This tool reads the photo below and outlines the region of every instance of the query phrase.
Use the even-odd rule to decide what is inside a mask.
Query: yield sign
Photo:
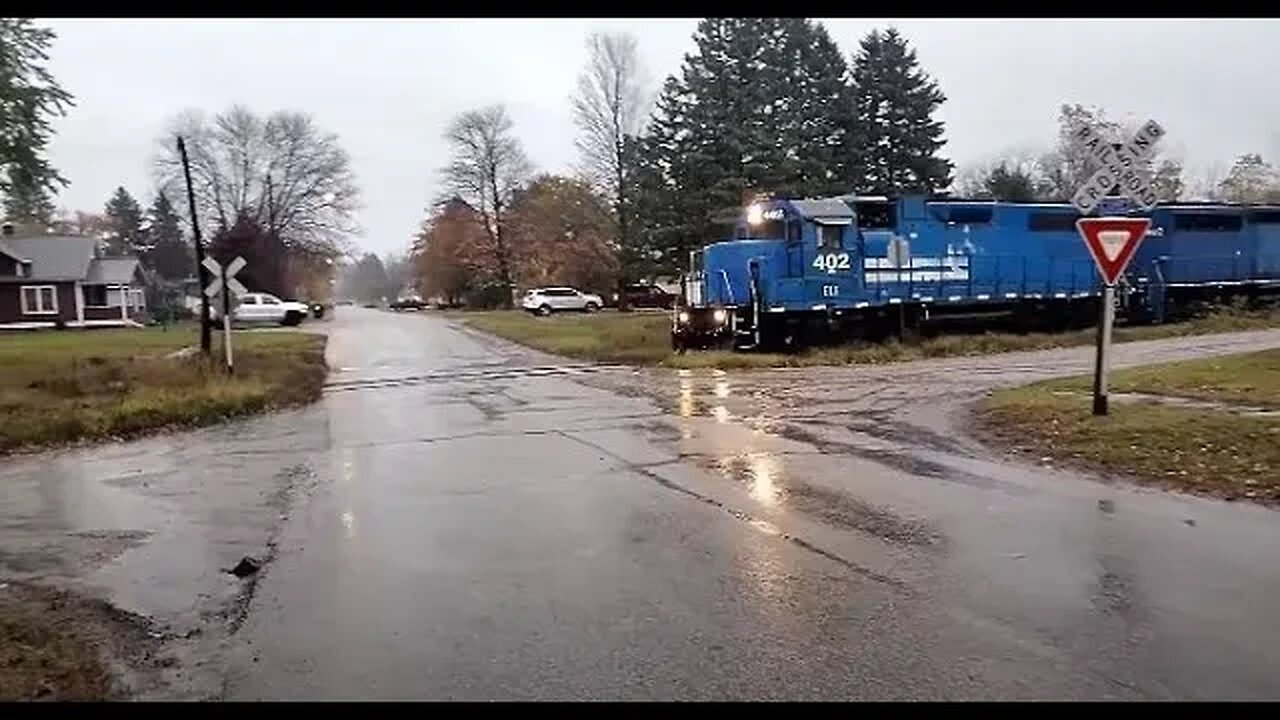
[[[1151,223],[1150,218],[1132,218],[1103,217],[1099,218],[1082,218],[1077,221],[1077,227],[1096,264],[1105,284],[1109,286],[1114,285],[1132,258],[1139,244],[1145,236]]]

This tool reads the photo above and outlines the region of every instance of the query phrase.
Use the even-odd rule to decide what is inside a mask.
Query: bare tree
[[[1133,120],[1123,121],[1110,119],[1103,108],[1077,104],[1071,105],[1065,104],[1060,107],[1058,144],[1055,149],[1039,158],[1039,162],[1047,197],[1059,200],[1067,200],[1101,167],[1086,150],[1084,142],[1078,133],[1082,126],[1089,126],[1115,143],[1126,143],[1141,125]],[[1173,201],[1179,199],[1183,191],[1182,164],[1178,160],[1165,157],[1158,145],[1152,155],[1139,163],[1139,171],[1146,174],[1161,201]]]
[[[980,199],[996,198],[1003,199],[1038,199],[1052,191],[1041,162],[1042,154],[1031,148],[1018,147],[1009,149],[982,161],[966,164],[958,169],[951,187],[951,192],[960,197]]]
[[[504,288],[504,306],[510,307],[513,275],[511,249],[509,245],[508,212],[513,196],[532,171],[532,167],[519,142],[511,133],[513,125],[503,105],[494,105],[484,108],[465,112],[456,117],[445,134],[453,150],[452,162],[442,170],[449,193],[454,193],[478,212],[489,240],[498,278]]]
[[[1222,184],[1228,173],[1227,167],[1220,161],[1214,161],[1209,163],[1201,165],[1192,176],[1186,189],[1186,198],[1190,200],[1216,202],[1223,201],[1223,193]]]
[[[1280,195],[1280,174],[1258,153],[1250,153],[1239,156],[1224,179],[1217,184],[1221,198],[1229,202],[1248,203],[1274,202]]]
[[[587,38],[588,56],[587,66],[578,79],[578,93],[573,99],[574,114],[580,133],[576,144],[581,155],[581,173],[611,203],[618,226],[618,243],[623,248],[629,248],[628,210],[627,206],[629,181],[627,145],[638,135],[644,116],[643,79],[634,37],[627,34],[609,34],[593,33]]]
[[[161,189],[173,197],[186,197],[181,161],[174,138],[181,134],[187,147],[198,212],[216,228],[231,228],[239,218],[249,219],[278,238],[292,251],[333,256],[346,246],[346,237],[359,231],[353,215],[358,207],[358,190],[348,156],[334,134],[321,131],[307,114],[281,111],[264,118],[239,105],[209,119],[198,111],[189,110],[172,119],[169,132],[158,141],[159,149],[154,166]],[[185,212],[186,202],[174,204]]]
[[[1174,202],[1181,200],[1186,189],[1186,184],[1183,178],[1183,165],[1181,161],[1173,158],[1164,158],[1154,169],[1152,176],[1152,187],[1159,201],[1168,202]]]

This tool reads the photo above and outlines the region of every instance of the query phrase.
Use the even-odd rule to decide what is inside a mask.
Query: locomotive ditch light
[[[677,318],[678,322],[682,324],[686,324],[689,322],[690,316],[687,311],[682,310],[678,313]]]
[[[716,309],[713,313],[713,317],[714,321],[718,324],[723,324],[727,319],[727,314],[725,310],[721,309]]]

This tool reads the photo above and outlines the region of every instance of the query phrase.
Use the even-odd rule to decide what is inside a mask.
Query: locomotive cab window
[[[855,203],[855,208],[858,226],[863,229],[893,229],[896,225],[896,208],[892,203],[878,202],[865,202]]]
[[[800,243],[802,236],[802,232],[801,223],[797,221],[787,222],[787,241],[790,243]]]
[[[1259,210],[1248,213],[1247,218],[1251,224],[1280,224],[1280,210]]]
[[[748,224],[740,227],[736,239],[781,239],[786,237],[786,222],[782,220],[765,220],[754,225]]]
[[[1232,232],[1239,231],[1242,227],[1242,217],[1238,214],[1214,213],[1175,213],[1174,217],[1175,229],[1181,231],[1204,232]]]
[[[1028,230],[1035,232],[1077,232],[1076,222],[1081,216],[1077,213],[1055,212],[1035,212],[1028,215]]]
[[[989,206],[983,207],[951,207],[948,216],[949,222],[957,224],[988,224],[992,222],[993,212],[993,208]]]
[[[823,250],[839,250],[841,247],[841,235],[842,225],[817,224],[818,249]]]

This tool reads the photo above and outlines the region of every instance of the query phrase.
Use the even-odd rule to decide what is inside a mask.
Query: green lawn
[[[591,315],[569,314],[541,318],[515,310],[450,313],[469,326],[545,351],[574,358],[680,368],[737,368],[882,363],[916,359],[1088,345],[1096,342],[1094,329],[1062,333],[1016,333],[954,334],[902,342],[860,343],[828,348],[817,348],[794,354],[738,353],[725,351],[691,351],[680,356],[670,350],[670,316],[665,313],[628,313],[606,312]],[[1203,318],[1167,325],[1116,328],[1115,342],[1273,327],[1280,327],[1280,310],[1252,312],[1225,309]]]
[[[42,332],[0,335],[0,453],[79,440],[134,436],[165,427],[209,424],[233,416],[311,401],[318,398],[327,372],[324,362],[325,336],[287,331],[235,333],[236,376],[228,378],[221,364],[221,337],[215,332],[213,363],[200,358],[166,358],[167,353],[199,344],[198,331],[190,325],[161,328]]]
[[[1226,497],[1243,497],[1266,502],[1280,502],[1280,416],[1262,416],[1233,411],[1233,406],[1280,408],[1280,349],[1225,357],[1145,366],[1113,373],[1111,392],[1132,392],[1215,401],[1225,407],[1212,409],[1111,400],[1108,416],[1096,417],[1091,414],[1091,376],[1043,382],[994,393],[977,412],[979,433],[1032,453],[1108,471],[1125,473],[1141,480]]]
[[[1109,391],[1114,392],[1137,392],[1280,409],[1280,349],[1200,360],[1184,361],[1128,369],[1114,373],[1109,381]],[[1092,392],[1092,377],[1066,379],[1048,383],[1046,388]]]

